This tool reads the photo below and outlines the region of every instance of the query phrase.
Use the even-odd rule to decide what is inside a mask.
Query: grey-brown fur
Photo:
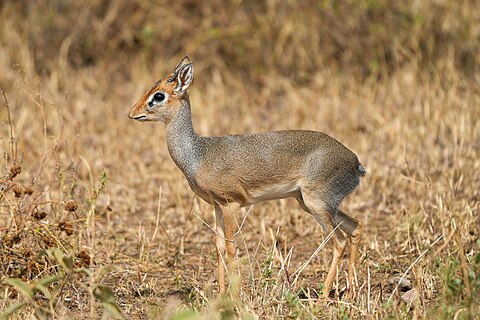
[[[159,81],[130,111],[129,117],[140,121],[163,121],[166,125],[167,146],[173,160],[185,175],[193,191],[206,201],[215,206],[220,235],[230,241],[235,228],[233,215],[238,208],[267,200],[291,197],[296,198],[303,209],[312,214],[327,233],[333,232],[334,258],[326,282],[326,289],[330,289],[346,244],[345,238],[337,227],[346,232],[352,241],[350,253],[349,276],[356,263],[357,249],[361,234],[361,226],[359,221],[338,210],[341,201],[359,185],[360,179],[366,172],[359,162],[356,155],[335,139],[323,133],[303,130],[276,131],[259,133],[213,137],[198,136],[193,127],[187,90],[193,81],[193,66],[188,59],[183,59],[177,66],[173,74]],[[234,253],[231,243],[227,243],[217,235],[217,249],[220,256],[226,245],[230,254]],[[157,91],[165,96],[165,101],[152,100]],[[222,291],[222,267],[219,259],[219,284]]]
[[[356,155],[338,141],[323,133],[303,130],[277,131],[250,134],[209,137],[199,136],[193,128],[189,103],[185,103],[181,106],[176,115],[167,125],[167,145],[172,158],[185,175],[193,191],[210,204],[239,202],[242,207],[256,202],[249,202],[248,190],[254,190],[288,180],[302,180],[304,184],[313,183],[318,188],[323,200],[331,206],[333,218],[340,203],[359,184],[360,178],[365,172]],[[296,192],[292,193],[292,197],[301,198],[302,183]],[[301,164],[292,161],[292,159],[303,159]]]

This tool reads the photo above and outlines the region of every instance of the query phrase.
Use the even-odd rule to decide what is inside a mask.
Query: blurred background
[[[7,57],[12,64],[18,63],[41,75],[51,75],[61,68],[76,70],[88,68],[103,68],[110,81],[128,81],[134,72],[159,74],[186,53],[196,61],[204,75],[211,76],[214,69],[232,72],[241,81],[259,82],[264,76],[283,76],[307,85],[318,71],[330,69],[361,81],[370,78],[387,77],[400,68],[410,64],[423,71],[436,72],[442,67],[442,61],[448,59],[466,76],[473,76],[479,66],[478,21],[478,4],[474,1],[389,1],[383,0],[361,1],[234,1],[226,3],[222,1],[133,1],[129,2],[92,0],[82,3],[58,0],[45,1],[4,1],[2,5],[2,38],[4,61]]]
[[[2,256],[3,276],[30,280],[54,272],[38,262],[33,253],[56,246],[86,266],[114,265],[124,269],[92,279],[112,287],[124,313],[139,316],[156,305],[158,310],[190,308],[200,311],[216,312],[207,302],[215,290],[213,233],[191,214],[192,210],[211,224],[211,207],[194,198],[184,178],[168,156],[162,123],[137,123],[126,118],[130,108],[153,83],[170,71],[185,54],[195,63],[195,82],[190,90],[194,126],[200,134],[211,135],[285,129],[312,129],[330,134],[352,149],[369,171],[358,190],[345,203],[346,210],[367,224],[359,274],[365,289],[368,279],[369,297],[364,289],[340,309],[293,308],[281,271],[259,300],[250,296],[265,284],[264,264],[248,264],[250,277],[240,289],[244,297],[236,312],[250,312],[259,317],[323,317],[334,312],[353,317],[427,317],[433,310],[449,319],[460,309],[472,316],[472,303],[480,290],[480,281],[467,283],[461,272],[478,268],[474,258],[478,252],[480,162],[480,6],[478,1],[418,0],[223,1],[7,0],[0,1],[0,81],[9,104],[0,96],[0,144],[2,153],[0,235],[6,253]],[[286,252],[295,246],[292,265],[296,266],[306,260],[324,238],[321,230],[310,216],[305,215],[293,200],[258,205],[245,221],[243,256],[254,251],[258,262],[267,259],[275,242]],[[320,253],[302,276],[303,281],[290,291],[298,292],[323,282],[331,253]],[[385,305],[387,296],[396,292],[388,280],[406,271],[417,293],[413,301],[398,298],[396,304]],[[76,294],[76,304],[64,302],[58,314],[80,313],[81,306],[93,306],[86,290]],[[410,264],[440,236],[442,248],[411,270]],[[458,234],[464,247],[460,250],[451,239]],[[460,252],[465,252],[467,267],[462,267]],[[273,274],[283,266],[275,259]],[[304,292],[296,297],[318,298]],[[77,286],[77,278],[67,285]],[[25,191],[31,187],[34,198]],[[172,296],[178,300],[166,302]]]

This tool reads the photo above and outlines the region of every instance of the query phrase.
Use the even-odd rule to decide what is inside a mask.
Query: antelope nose
[[[135,117],[134,113],[134,109],[133,109],[131,110],[130,110],[127,116],[129,117],[127,118],[134,119],[134,115]]]

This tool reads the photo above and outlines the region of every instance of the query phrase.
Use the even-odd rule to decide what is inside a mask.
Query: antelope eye
[[[165,98],[165,94],[158,92],[154,94],[153,99],[154,102],[162,102]]]

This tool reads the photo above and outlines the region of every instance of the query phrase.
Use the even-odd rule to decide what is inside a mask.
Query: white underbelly
[[[247,200],[248,204],[253,204],[269,200],[280,199],[298,196],[300,189],[300,182],[293,182],[291,183],[286,183],[267,186],[253,190],[247,190],[248,196]]]

